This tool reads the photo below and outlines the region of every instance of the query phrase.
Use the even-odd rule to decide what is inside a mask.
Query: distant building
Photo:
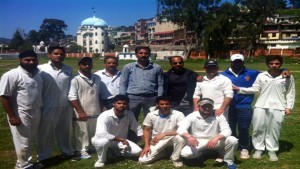
[[[296,20],[297,16],[281,16],[277,15],[273,17],[268,17],[264,26],[264,30],[263,34],[260,35],[260,41],[261,43],[266,45],[268,50],[269,49],[295,49],[300,47],[300,23]]]
[[[83,47],[83,51],[81,52],[92,53],[97,53],[106,52],[108,49],[108,45],[109,41],[106,29],[107,27],[107,23],[103,20],[94,16],[93,17],[83,20],[77,32],[77,44]]]

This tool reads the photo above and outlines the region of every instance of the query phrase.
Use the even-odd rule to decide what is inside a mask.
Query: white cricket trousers
[[[224,152],[224,161],[228,163],[233,162],[234,162],[234,154],[237,149],[238,145],[238,139],[233,136],[229,136],[219,141],[218,142],[215,148],[216,149],[220,151],[218,152]],[[188,145],[183,148],[181,152],[181,156],[185,158],[191,159],[199,157],[205,150],[207,150],[206,146],[209,140],[210,139],[197,139],[199,143],[197,147],[192,147],[188,146]]]
[[[17,157],[16,169],[17,168],[24,168],[28,167],[32,165],[32,163],[30,162],[32,154],[32,142],[35,141],[38,127],[40,122],[41,113],[41,109],[31,109],[33,110],[28,110],[26,111],[22,110],[18,110],[18,114],[21,121],[21,124],[17,126],[12,126],[9,122],[11,132],[12,134],[14,144]]]
[[[72,145],[72,132],[73,112],[73,108],[70,106],[66,106],[64,107],[50,108],[46,108],[42,110],[42,114],[41,118],[40,127],[39,127],[37,140],[38,142],[37,147],[38,161],[43,160],[51,157],[54,145],[53,144],[54,140],[54,136],[56,137],[57,143],[59,149],[63,155],[69,156],[74,154],[74,148]]]
[[[105,163],[107,159],[107,153],[113,153],[118,156],[137,156],[141,153],[142,149],[136,144],[129,140],[127,140],[131,148],[129,151],[126,146],[123,143],[115,141],[109,140],[106,138],[100,138],[100,139],[95,136],[95,137],[92,138],[92,143],[94,146],[97,152],[98,156],[98,160],[103,163]],[[112,152],[108,152],[108,148],[110,150],[112,150]]]
[[[94,136],[96,128],[97,118],[90,118],[86,121],[74,121],[74,126],[75,144],[75,148],[76,152],[86,152],[89,150],[93,150],[94,148],[92,144],[91,143],[91,138]]]
[[[164,153],[163,152],[164,149],[171,146],[173,147],[173,152],[171,156],[171,160],[173,161],[177,161],[180,160],[180,156],[182,148],[184,147],[186,142],[185,141],[181,136],[177,135],[166,139],[160,140],[157,144],[153,145],[150,145],[151,152],[152,153],[147,155],[149,156],[144,155],[144,156],[139,158],[139,162],[143,164],[147,164],[152,162],[162,157]]]
[[[256,150],[259,150],[264,151],[265,149],[271,152],[275,152],[279,150],[279,142],[280,132],[284,118],[284,111],[282,110],[268,109],[259,108],[255,108],[253,113],[252,122],[253,129],[252,140],[253,145]]]

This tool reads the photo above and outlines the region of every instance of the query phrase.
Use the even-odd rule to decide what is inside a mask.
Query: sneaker
[[[232,162],[228,163],[227,164],[227,168],[230,169],[237,169],[237,166]]]
[[[261,159],[261,156],[263,152],[260,150],[256,150],[252,157],[256,159]]]
[[[18,162],[15,167],[15,169],[30,169],[34,166],[33,165],[32,163],[28,163],[24,166],[20,166],[20,165]]]
[[[249,159],[250,157],[249,153],[247,149],[242,149],[240,153],[240,158],[243,159]]]
[[[101,162],[99,160],[95,162],[97,163],[94,164],[94,167],[99,168],[101,168],[105,166],[105,163]]]
[[[215,162],[222,163],[224,162],[224,159],[220,157],[217,157],[215,160]]]
[[[278,158],[275,152],[268,152],[269,157],[269,161],[278,161]]]
[[[177,167],[182,167],[183,166],[183,162],[181,161],[172,161],[174,167],[179,168]]]
[[[90,156],[87,152],[82,152],[80,156],[80,159],[87,159],[91,158],[91,154]]]

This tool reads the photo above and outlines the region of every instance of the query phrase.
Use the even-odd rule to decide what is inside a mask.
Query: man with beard
[[[92,138],[92,142],[97,152],[98,156],[98,160],[94,166],[97,167],[104,167],[108,155],[127,156],[137,156],[141,153],[142,149],[138,145],[127,139],[128,131],[129,129],[135,132],[139,136],[143,136],[143,131],[141,127],[137,122],[134,116],[131,111],[127,110],[128,105],[129,101],[128,97],[125,95],[116,95],[113,101],[113,108],[101,113],[97,120],[97,124],[95,136]],[[112,151],[108,151],[109,148]]]
[[[42,111],[41,122],[38,133],[38,141],[37,148],[38,160],[41,161],[51,157],[51,156],[53,150],[54,134],[57,141],[57,144],[63,158],[68,158],[73,157],[74,153],[74,149],[72,145],[72,122],[73,110],[71,105],[68,99],[68,94],[72,77],[72,68],[62,63],[64,62],[65,56],[65,48],[58,46],[50,46],[48,52],[49,62],[45,64],[38,66],[41,72],[41,76],[44,82],[44,85],[42,93],[43,104]]]
[[[90,158],[89,152],[93,151],[94,149],[91,143],[91,137],[95,134],[96,124],[97,118],[101,112],[100,107],[100,90],[101,82],[100,77],[91,73],[93,66],[93,62],[92,58],[88,57],[81,57],[78,62],[79,69],[78,74],[72,79],[69,93],[68,97],[74,109],[74,123],[75,144],[76,156],[78,156],[82,159],[86,159]]]
[[[17,156],[16,168],[20,169],[33,167],[33,165],[30,160],[31,160],[32,150],[32,143],[35,139],[38,127],[40,122],[42,101],[42,94],[43,81],[37,68],[38,62],[37,54],[30,50],[19,53],[19,67],[11,70],[7,72],[1,77],[0,86],[0,94],[3,107],[6,112],[10,128],[12,135]]]
[[[198,101],[198,110],[190,114],[180,123],[177,133],[187,140],[187,145],[182,149],[181,154],[182,157],[192,159],[198,157],[208,150],[213,150],[217,149],[220,152],[224,152],[224,161],[226,162],[228,169],[235,169],[237,168],[234,162],[234,153],[237,148],[238,144],[238,139],[231,135],[231,130],[228,123],[223,114],[217,115],[215,114],[214,105],[214,100],[207,98],[203,98]]]
[[[130,100],[129,107],[134,114],[137,121],[142,107],[144,113],[144,117],[146,117],[146,114],[150,111],[149,107],[150,108],[155,106],[155,100],[157,96],[163,95],[163,87],[164,83],[163,76],[163,71],[161,67],[157,64],[150,62],[149,58],[151,53],[151,48],[144,46],[140,46],[135,48],[135,53],[137,58],[137,62],[126,64],[123,69],[120,81],[120,94],[127,94]]]
[[[198,74],[195,72],[191,70],[184,68],[184,62],[182,57],[180,56],[174,56],[170,58],[169,59],[171,67],[171,68],[168,72],[164,73],[165,78],[165,82],[164,83],[165,89],[164,91],[166,95],[170,97],[171,108],[179,111],[183,113],[184,113],[185,116],[193,112],[193,96],[196,85]]]
[[[112,108],[112,100],[114,97],[115,96],[119,94],[119,88],[121,73],[122,72],[117,69],[118,63],[118,57],[108,56],[104,58],[104,64],[105,68],[94,73],[99,76],[100,76],[102,84],[100,87],[101,97],[101,107],[102,105],[104,111]]]

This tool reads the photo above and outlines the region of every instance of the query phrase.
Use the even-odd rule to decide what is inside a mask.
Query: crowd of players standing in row
[[[139,162],[143,164],[148,164],[161,157],[165,148],[173,145],[174,150],[170,158],[175,167],[183,166],[181,158],[195,158],[201,155],[208,149],[219,149],[217,160],[226,162],[229,169],[237,168],[234,162],[234,153],[238,146],[241,151],[240,158],[249,159],[250,143],[249,128],[252,121],[253,128],[252,143],[255,151],[252,158],[261,158],[263,152],[267,150],[271,161],[278,161],[276,153],[279,148],[279,138],[281,126],[285,115],[289,115],[294,104],[295,92],[295,86],[293,76],[287,71],[281,69],[283,61],[281,56],[266,56],[266,63],[269,69],[263,73],[245,68],[243,55],[235,54],[231,56],[231,67],[221,73],[218,72],[218,62],[211,60],[206,60],[204,67],[206,75],[200,76],[194,71],[184,68],[183,59],[179,56],[170,57],[171,69],[165,73],[159,65],[151,62],[149,58],[151,51],[149,47],[140,46],[135,49],[137,61],[124,66],[122,72],[117,69],[118,59],[114,57],[106,57],[104,61],[105,69],[92,73],[93,63],[91,58],[87,57],[79,58],[78,63],[79,70],[77,75],[73,77],[72,68],[64,64],[65,52],[64,48],[57,46],[49,47],[49,62],[38,66],[37,54],[32,51],[25,51],[19,54],[20,64],[18,68],[10,70],[1,77],[0,86],[0,94],[3,106],[6,111],[18,159],[15,168],[26,168],[42,166],[42,162],[50,158],[53,150],[53,140],[57,139],[58,148],[64,157],[68,157],[85,159],[91,157],[89,152],[96,151],[99,157],[94,167],[104,167],[106,159],[113,155],[140,155]],[[37,158],[40,163],[33,165],[31,161],[32,149],[31,144],[35,138],[37,134]],[[144,113],[143,129],[137,123],[142,108]],[[251,105],[255,92],[260,92],[253,112]],[[144,147],[142,150],[137,144],[137,136],[143,136]],[[74,130],[75,148],[72,144],[72,128]],[[114,150],[107,153],[109,148]],[[128,131],[135,131],[135,134]]]

